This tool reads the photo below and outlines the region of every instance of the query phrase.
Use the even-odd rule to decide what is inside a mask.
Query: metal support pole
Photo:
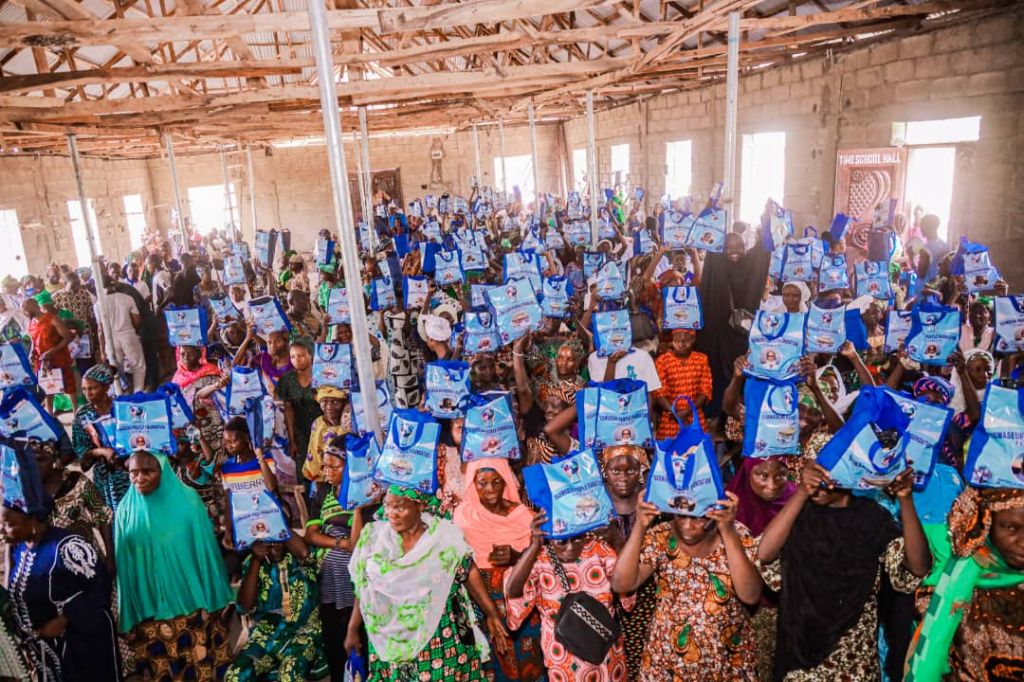
[[[103,334],[106,358],[108,362],[112,364],[115,356],[113,343],[108,320],[106,316],[106,289],[104,285],[105,275],[101,261],[96,246],[97,227],[93,222],[93,214],[88,203],[86,196],[81,170],[76,135],[68,133],[67,140],[84,224],[86,229],[87,243],[90,255],[93,280],[95,284],[99,311],[99,323]]]
[[[532,162],[532,167],[535,197],[534,202],[535,213],[539,211],[540,203],[540,191],[538,177],[538,165],[537,148],[535,124],[535,111],[533,101],[528,104],[528,113]]]
[[[225,204],[228,215],[228,223],[230,227],[232,237],[232,241],[237,241],[237,231],[234,219],[234,208],[231,189],[225,150],[222,146],[219,148],[222,170]]]
[[[508,191],[507,174],[504,130],[503,121],[503,117],[499,117],[499,142],[501,158],[502,182],[502,191],[507,199]]]
[[[737,216],[738,206],[735,201],[736,195],[736,153],[739,51],[740,36],[739,32],[740,14],[737,10],[729,14],[727,53],[726,114],[724,146],[724,159],[723,196],[732,202],[731,212],[735,220]]]
[[[187,241],[185,230],[185,219],[176,166],[171,133],[165,132],[165,144],[167,151],[175,203],[175,208],[177,212],[177,225],[182,241],[182,249]]]
[[[597,169],[595,127],[593,104],[593,91],[589,89],[586,93],[586,103],[588,134],[588,180],[590,196],[592,245],[596,248],[599,238],[598,211],[599,204],[598,197],[599,185],[597,179]]]
[[[365,177],[361,185],[364,195],[362,199],[363,205],[363,217],[370,229],[370,241],[371,249],[376,250],[378,243],[378,237],[375,225],[372,182],[372,170],[370,165],[368,135],[366,109],[364,105],[358,109],[359,117],[361,143],[359,147],[362,159],[361,167]]]
[[[478,181],[482,186],[483,182],[481,164],[480,151],[479,136],[477,124],[474,123],[472,130],[473,134],[475,169],[475,175]]]
[[[356,236],[356,228],[352,220],[351,203],[333,66],[332,49],[325,16],[324,0],[307,0],[311,36],[317,70],[326,147],[332,183],[336,229],[340,247],[343,272],[350,299],[352,338],[359,388],[362,397],[366,422],[373,430],[379,443],[383,445],[383,431],[377,404],[377,396],[362,288],[362,275]]]
[[[250,206],[252,221],[253,240],[255,238],[255,234],[258,229],[258,222],[256,209],[255,186],[255,177],[253,167],[252,149],[250,145],[246,145],[246,151],[247,173],[249,187],[250,201]]]

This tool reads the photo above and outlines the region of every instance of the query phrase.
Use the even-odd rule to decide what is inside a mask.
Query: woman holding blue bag
[[[820,464],[808,462],[803,470],[801,486],[763,533],[757,555],[767,586],[780,592],[778,628],[773,679],[789,682],[834,680],[843,676],[856,680],[881,679],[878,645],[878,596],[883,570],[895,591],[911,593],[931,568],[931,555],[911,496],[914,477],[912,469],[905,470],[887,489],[899,501],[901,529],[887,510],[866,497],[854,496],[850,490],[838,489]]]

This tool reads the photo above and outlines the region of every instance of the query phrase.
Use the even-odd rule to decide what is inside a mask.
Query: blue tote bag
[[[750,367],[746,373],[757,377],[776,380],[785,380],[796,376],[798,362],[803,352],[804,340],[804,313],[774,313],[761,310],[756,313],[751,326],[749,339],[750,355]]]
[[[724,251],[725,238],[728,230],[727,218],[728,214],[724,209],[716,207],[709,207],[702,210],[694,222],[686,237],[685,246],[692,247],[714,253],[720,253]]]
[[[606,261],[606,255],[602,252],[593,252],[587,251],[582,254],[582,260],[584,277],[588,279],[597,274],[599,270],[603,267]]]
[[[535,331],[541,329],[543,322],[543,314],[535,294],[533,286],[528,279],[512,280],[486,292],[488,307],[493,316],[500,340],[503,345],[513,342],[531,330]]]
[[[632,244],[634,256],[640,256],[654,252],[658,249],[657,245],[646,228],[642,228],[633,232],[633,242]]]
[[[596,294],[599,299],[606,300],[616,300],[622,297],[625,291],[625,283],[620,269],[617,263],[613,261],[607,261],[600,269],[597,274],[596,281]]]
[[[317,388],[325,385],[347,390],[353,386],[353,362],[351,346],[347,344],[337,343],[318,343],[315,345],[312,369],[312,387]]]
[[[380,483],[392,484],[433,495],[437,487],[437,447],[440,434],[440,426],[431,416],[413,409],[395,409],[392,413],[385,441],[373,472],[373,478]]]
[[[592,450],[584,449],[548,463],[541,463],[525,467],[522,472],[527,495],[534,506],[545,511],[548,517],[540,528],[548,538],[555,540],[568,539],[607,525],[616,518],[613,506],[604,484],[597,458]]]
[[[814,280],[813,249],[811,245],[792,241],[785,244],[781,247],[780,271],[779,277],[783,282],[800,281],[808,282]]]
[[[960,314],[959,309],[926,302],[915,306],[912,310],[910,330],[906,338],[906,348],[908,356],[915,361],[926,365],[941,366],[946,364],[948,358],[958,347],[960,335]]]
[[[553,250],[559,250],[565,247],[565,241],[561,233],[555,227],[549,227],[545,230],[544,239],[544,244],[546,249]]]
[[[818,281],[819,291],[827,291],[839,289],[849,289],[850,284],[846,258],[845,254],[842,253],[838,254],[825,254],[822,259],[818,277]]]
[[[633,379],[618,379],[606,382],[594,382],[577,393],[577,419],[581,446],[599,449],[617,445],[637,445],[648,448],[654,443],[650,420],[648,392],[646,382]]]
[[[470,310],[465,313],[462,327],[463,337],[463,349],[468,354],[495,352],[502,345],[492,313],[486,310]]]
[[[291,332],[291,324],[284,312],[279,300],[271,296],[264,296],[249,300],[249,308],[252,320],[258,334],[265,335],[280,331]]]
[[[277,500],[266,487],[259,461],[254,459],[248,462],[226,461],[221,469],[222,484],[226,492],[231,520],[234,548],[239,551],[247,549],[257,542],[280,543],[289,539],[291,535],[286,519]]]
[[[425,378],[426,394],[426,408],[435,418],[453,419],[463,416],[465,403],[470,394],[470,366],[466,362],[454,360],[442,360],[426,364]]]
[[[589,223],[581,220],[576,220],[567,224],[564,228],[565,241],[572,247],[586,247],[590,242],[591,235]]]
[[[866,329],[858,309],[847,309],[845,305],[834,308],[822,308],[811,302],[805,315],[805,353],[836,353],[846,340],[850,340],[857,349],[866,349],[868,345]]]
[[[435,255],[435,269],[434,276],[435,280],[439,286],[449,286],[463,281],[463,275],[460,263],[459,252],[456,250],[440,250]]]
[[[470,284],[470,307],[475,308],[486,307],[487,302],[486,295],[487,291],[499,285],[481,284],[472,283],[474,284]]]
[[[361,391],[353,390],[350,394],[353,418],[353,427],[359,433],[367,433],[373,431],[372,427],[368,424],[364,409]],[[376,381],[375,393],[380,421],[383,425],[389,423],[392,409],[388,384],[384,381]]]
[[[799,433],[800,423],[798,406],[799,400],[797,385],[793,381],[779,382],[749,377],[744,386],[744,404],[747,417],[744,429],[743,456],[761,458],[782,455],[795,455],[800,453]]]
[[[348,289],[344,287],[335,287],[328,290],[326,317],[327,321],[332,325],[341,324],[351,324],[351,312]]]
[[[241,256],[232,255],[224,258],[223,262],[222,279],[224,284],[228,286],[241,285],[245,285],[247,280]]]
[[[678,437],[656,442],[653,461],[647,479],[644,501],[654,504],[662,512],[677,515],[700,517],[713,508],[724,498],[724,489],[712,440],[701,428],[699,420],[695,419],[690,426],[681,425]]]
[[[992,384],[988,384],[982,406],[982,418],[971,439],[963,476],[973,486],[997,488],[1024,488],[1024,389],[1011,389]]]
[[[224,391],[224,403],[226,412],[229,417],[245,415],[249,399],[261,397],[267,393],[261,373],[257,369],[236,366],[232,368],[229,382]]]
[[[125,457],[137,451],[154,452],[170,456],[177,452],[177,441],[173,434],[173,418],[170,398],[164,393],[159,392],[154,394],[136,393],[131,395],[118,397],[113,400],[113,412],[116,423],[114,448],[120,456]]]
[[[668,330],[679,329],[697,330],[703,328],[703,312],[698,288],[690,286],[669,286],[662,290],[663,315],[662,322],[662,328]]]
[[[547,277],[543,278],[541,304],[543,317],[563,319],[569,316],[569,281],[565,276],[559,277]]]
[[[380,277],[372,280],[371,285],[371,309],[375,311],[386,310],[395,306],[397,303],[394,287],[390,277]]]
[[[194,417],[192,409],[188,404],[183,395],[180,388],[174,383],[169,382],[162,385],[157,389],[157,393],[162,393],[168,397],[170,405],[172,418],[171,423],[173,429],[184,429],[191,423]]]
[[[37,383],[37,378],[31,366],[25,346],[18,342],[0,344],[0,391],[20,386],[31,386]]]
[[[840,488],[854,490],[868,490],[887,487],[906,467],[905,446],[901,441],[890,447],[884,447],[879,440],[875,429],[900,433],[906,430],[909,420],[890,395],[880,388],[864,386],[855,402],[852,415],[818,454],[816,462],[829,472],[830,478]]]
[[[914,488],[919,491],[924,489],[930,479],[953,417],[953,410],[947,407],[916,401],[912,396],[886,388],[884,392],[892,398],[909,420],[909,424],[901,436],[901,445],[904,449],[906,459],[913,469],[915,478]]]
[[[13,438],[38,439],[45,442],[55,442],[61,440],[64,430],[60,423],[42,407],[36,397],[24,387],[15,387],[4,392],[0,405],[0,435]]]
[[[267,394],[256,398],[252,398],[247,401],[247,412],[245,416],[253,447],[257,449],[264,448],[269,449],[273,447],[278,413],[278,409],[273,398]]]
[[[221,295],[211,296],[208,300],[210,308],[218,321],[242,320],[242,316],[240,312],[233,302],[228,296]]]
[[[608,357],[619,351],[628,352],[632,346],[632,327],[628,310],[614,310],[610,311],[596,312],[592,315],[592,329],[597,355],[603,357]]]
[[[207,331],[208,323],[205,309],[197,307],[190,308],[186,307],[180,308],[168,307],[164,312],[168,330],[168,341],[170,345],[175,347],[186,346],[207,346]]]
[[[1024,296],[1006,296],[994,298],[994,310],[996,339],[994,348],[997,352],[1006,353],[1018,352],[1024,350]]]
[[[468,241],[459,246],[460,265],[463,271],[469,271],[486,270],[488,263],[487,259],[483,251],[475,241]]]
[[[318,238],[315,244],[314,253],[314,262],[318,265],[329,265],[334,259],[335,244],[331,239]]]
[[[504,255],[503,278],[505,282],[523,278],[528,278],[532,280],[540,277],[540,259],[538,254],[521,251],[514,251]]]
[[[1000,278],[998,270],[992,265],[988,247],[972,241],[961,235],[959,247],[950,265],[951,274],[963,276],[965,285],[969,293],[977,293],[991,289]]]
[[[254,249],[256,261],[259,266],[265,269],[271,269],[273,261],[275,241],[273,232],[257,230],[254,237]]]
[[[884,342],[884,348],[885,352],[890,353],[896,352],[905,342],[911,328],[912,320],[912,311],[906,311],[892,310],[888,314]]]
[[[385,489],[372,478],[373,469],[380,453],[375,437],[371,434],[357,435],[348,433],[345,438],[346,446],[346,457],[338,501],[344,509],[350,510],[367,505],[375,501]]]
[[[403,298],[406,310],[418,310],[422,308],[428,297],[429,283],[425,276],[406,276],[403,281]]]
[[[687,240],[696,218],[690,212],[678,211],[669,209],[662,212],[659,218],[659,232],[662,245],[668,250],[681,250],[687,247]]]
[[[893,297],[889,272],[888,262],[862,261],[855,264],[856,296],[870,296],[876,299],[887,301]]]
[[[520,445],[512,410],[512,404],[508,393],[472,394],[468,400],[462,438],[461,457],[464,462],[487,458],[500,458],[516,460],[521,456]]]

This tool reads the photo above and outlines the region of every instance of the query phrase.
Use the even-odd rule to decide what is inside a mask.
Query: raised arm
[[[658,514],[658,510],[656,506],[648,502],[640,501],[637,506],[635,523],[625,544],[620,551],[611,580],[612,589],[619,594],[631,593],[640,587],[654,572],[654,567],[640,562],[640,556],[644,537],[648,529]]]

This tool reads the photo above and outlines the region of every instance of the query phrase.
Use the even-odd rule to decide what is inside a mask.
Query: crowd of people
[[[429,195],[401,207],[380,196],[374,219],[357,227],[362,280],[346,282],[336,238],[324,229],[311,253],[297,253],[288,230],[258,232],[250,244],[225,231],[149,234],[142,249],[101,272],[52,265],[45,274],[0,282],[0,449],[3,490],[4,589],[0,592],[0,678],[79,681],[140,680],[609,681],[1024,680],[1024,296],[1013,296],[981,244],[946,244],[935,216],[924,215],[911,229],[897,212],[860,224],[841,215],[823,230],[795,230],[791,213],[769,200],[761,224],[727,223],[714,195],[704,207],[618,188],[602,195],[594,236],[586,197],[541,195],[531,203],[474,185],[467,198]],[[377,381],[373,398],[361,392],[356,365],[365,360]],[[371,358],[355,358],[355,335],[365,335]],[[364,308],[367,328],[352,325],[352,308]],[[378,404],[379,423],[368,420],[368,400]]]

